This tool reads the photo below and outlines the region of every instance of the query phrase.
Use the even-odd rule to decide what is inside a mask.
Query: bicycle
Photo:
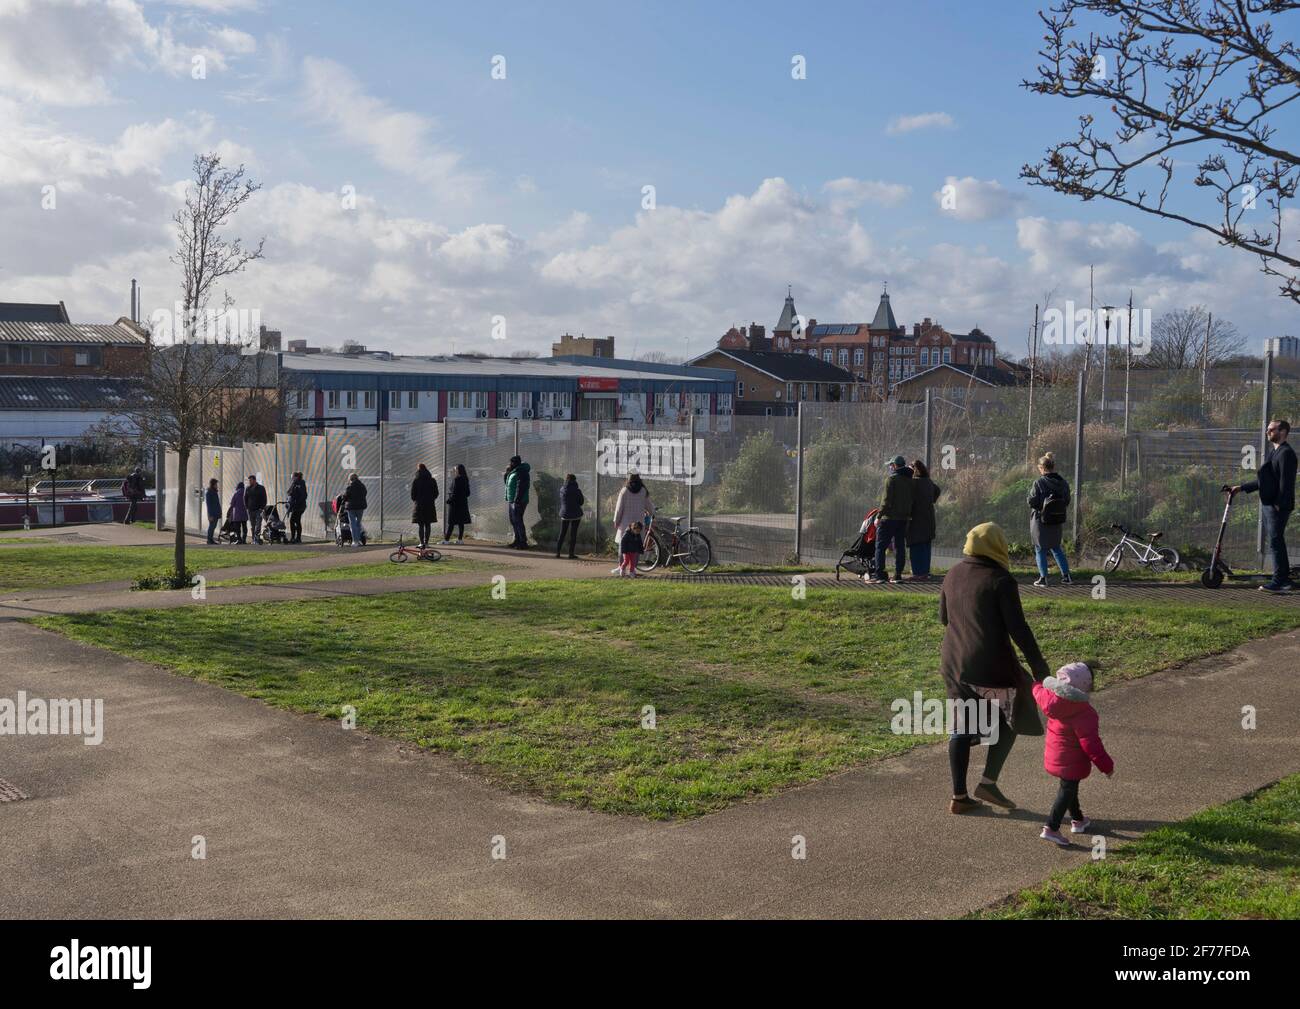
[[[1175,549],[1167,547],[1158,548],[1154,545],[1162,536],[1161,532],[1151,533],[1146,543],[1137,538],[1122,524],[1112,524],[1111,529],[1121,531],[1121,539],[1114,546],[1106,558],[1103,567],[1108,574],[1118,569],[1125,555],[1125,548],[1132,554],[1137,563],[1158,573],[1176,571],[1181,563],[1179,554]]]
[[[651,571],[660,566],[666,567],[675,560],[689,573],[697,574],[702,573],[710,566],[712,559],[711,545],[707,537],[694,526],[682,530],[681,523],[685,516],[677,516],[666,520],[674,524],[665,542],[665,534],[656,527],[654,517],[647,516],[644,522],[646,527],[645,548],[639,557],[637,567],[641,571]]]
[[[390,562],[403,563],[409,558],[432,562],[442,560],[442,554],[433,547],[412,547],[404,545],[404,534],[399,537],[396,550],[389,555]]]

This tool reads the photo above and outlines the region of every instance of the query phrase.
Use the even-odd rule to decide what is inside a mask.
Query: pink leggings
[[[634,573],[639,556],[638,553],[621,553],[620,567],[624,572]]]

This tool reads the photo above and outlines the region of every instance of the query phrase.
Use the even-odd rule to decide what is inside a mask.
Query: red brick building
[[[763,327],[752,323],[747,329],[732,327],[719,342],[719,348],[808,354],[853,374],[859,381],[849,392],[849,399],[882,399],[891,394],[898,382],[944,364],[977,368],[998,366],[995,342],[977,327],[966,334],[953,334],[929,317],[913,325],[911,334],[896,320],[887,290],[882,292],[874,318],[869,322],[823,324],[799,315],[789,291],[771,338],[766,337]]]

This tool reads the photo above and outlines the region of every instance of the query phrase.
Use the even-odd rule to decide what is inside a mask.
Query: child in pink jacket
[[[1059,830],[1067,808],[1071,816],[1071,834],[1083,834],[1091,825],[1080,809],[1078,790],[1080,781],[1088,777],[1093,764],[1108,777],[1113,774],[1114,765],[1099,736],[1099,717],[1089,700],[1093,681],[1092,672],[1085,663],[1075,662],[1062,667],[1054,677],[1050,676],[1033,685],[1033,694],[1038,705],[1048,719],[1044,756],[1044,768],[1061,782],[1047,823],[1039,836],[1067,848],[1071,843]]]

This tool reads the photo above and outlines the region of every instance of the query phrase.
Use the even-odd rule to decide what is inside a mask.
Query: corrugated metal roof
[[[146,342],[144,337],[123,323],[113,324],[81,324],[0,320],[0,342],[10,342],[48,344],[84,344],[102,345],[106,344],[140,346]]]
[[[716,383],[721,377],[711,374],[686,375],[657,368],[639,368],[633,362],[621,367],[609,367],[593,357],[587,365],[574,360],[447,357],[400,357],[389,360],[366,357],[325,354],[300,355],[285,353],[280,360],[285,371],[312,373],[347,373],[377,375],[408,375],[510,378],[573,378],[595,375],[626,380]]]
[[[89,377],[52,377],[0,376],[0,410],[113,410],[119,408],[127,398],[137,394],[137,384],[131,380]]]

